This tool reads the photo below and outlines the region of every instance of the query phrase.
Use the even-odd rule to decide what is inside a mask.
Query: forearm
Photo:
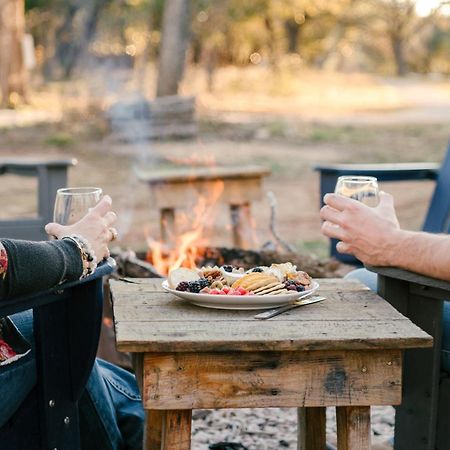
[[[435,278],[450,281],[450,235],[437,235],[421,232],[415,232],[399,230],[392,234],[392,250],[389,259],[389,265],[398,267]]]
[[[75,245],[69,241],[35,242],[5,239],[0,241],[6,251],[8,260],[5,276],[0,277],[0,300],[18,296],[47,289],[57,285],[62,282],[74,280],[80,277],[82,272],[82,263],[79,251]]]

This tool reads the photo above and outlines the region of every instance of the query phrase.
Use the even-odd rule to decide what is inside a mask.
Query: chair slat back
[[[449,143],[448,149],[440,170],[436,185],[425,221],[423,228],[424,231],[435,233],[440,233],[445,232],[450,233],[450,141]]]

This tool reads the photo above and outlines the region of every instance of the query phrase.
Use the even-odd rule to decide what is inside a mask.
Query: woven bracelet
[[[83,271],[80,279],[85,278],[90,275],[94,273],[97,267],[97,258],[94,251],[89,243],[86,239],[79,235],[68,235],[62,237],[62,240],[69,240],[73,242],[79,249],[83,264]]]

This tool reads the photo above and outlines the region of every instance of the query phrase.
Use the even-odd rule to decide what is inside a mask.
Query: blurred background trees
[[[324,70],[357,71],[403,76],[411,72],[450,74],[450,19],[448,1],[426,0],[277,0],[111,0],[25,0],[25,14],[3,13],[9,8],[24,9],[23,0],[0,0],[0,17],[11,17],[15,19],[0,22],[0,39],[4,42],[16,41],[14,45],[1,45],[0,69],[4,104],[13,90],[24,96],[26,90],[21,84],[20,56],[23,37],[23,16],[26,30],[34,39],[37,65],[36,71],[44,80],[67,79],[93,64],[110,63],[116,66],[141,70],[149,63],[160,61],[162,73],[157,88],[160,94],[174,91],[173,83],[178,84],[182,75],[184,61],[203,67],[207,75],[209,88],[213,90],[215,68],[226,65],[266,65],[276,70],[286,64],[313,67]]]

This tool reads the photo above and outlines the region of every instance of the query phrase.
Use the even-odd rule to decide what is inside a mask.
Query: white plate
[[[268,309],[288,304],[298,299],[310,294],[318,289],[319,285],[318,281],[313,281],[311,288],[300,293],[294,292],[282,295],[250,295],[244,296],[222,295],[217,295],[198,293],[194,293],[178,291],[170,288],[166,279],[162,284],[163,288],[174,295],[198,306],[217,309],[248,310]]]

